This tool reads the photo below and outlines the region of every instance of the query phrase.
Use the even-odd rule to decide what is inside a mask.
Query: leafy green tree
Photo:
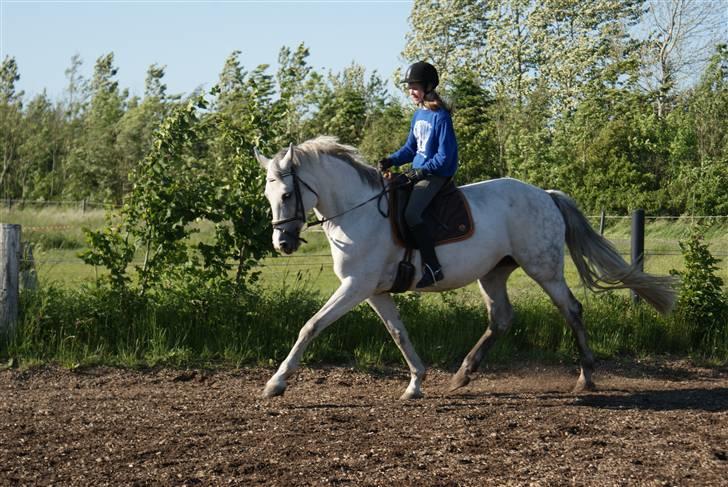
[[[670,112],[666,118],[666,123],[673,135],[669,149],[670,153],[672,176],[670,183],[670,192],[678,207],[693,214],[722,215],[728,213],[728,129],[725,122],[728,116],[728,47],[721,43],[703,74],[697,87],[681,98],[678,105],[681,109]]]
[[[226,106],[228,110],[210,111],[211,103],[199,96],[174,109],[155,133],[152,149],[132,174],[133,187],[118,218],[104,229],[88,234],[91,249],[83,255],[86,262],[108,268],[111,282],[116,288],[144,294],[162,291],[170,286],[181,286],[191,292],[213,286],[232,286],[236,292],[244,290],[251,276],[249,272],[253,264],[270,250],[269,217],[263,194],[264,176],[253,156],[253,148],[260,139],[271,140],[277,136],[272,131],[261,133],[256,121],[265,119],[264,111],[270,107],[272,85],[262,83],[264,68],[259,68],[235,90],[243,92],[249,117],[238,119],[232,105],[220,104],[221,87],[216,86],[211,93],[218,97],[214,106]],[[212,241],[195,242],[191,237],[198,232],[200,223],[213,224],[215,232]],[[144,254],[143,263],[134,268],[139,278],[134,285],[129,273],[133,257],[139,250]]]
[[[60,175],[62,162],[66,155],[65,124],[62,106],[52,104],[44,91],[32,100],[27,106],[24,119],[24,123],[26,127],[26,136],[19,150],[22,172],[18,176],[18,182],[21,188],[20,198],[50,200],[58,197],[62,189]]]
[[[318,80],[307,60],[309,56],[309,50],[302,42],[294,51],[287,47],[281,48],[278,59],[279,66],[276,77],[278,83],[279,97],[277,104],[277,109],[282,112],[285,123],[285,131],[288,142],[298,143],[303,141],[303,122],[309,110],[307,91],[318,84]]]
[[[129,100],[124,113],[117,125],[118,134],[115,146],[119,156],[118,174],[122,185],[121,194],[127,194],[131,188],[128,176],[144,158],[152,147],[154,133],[178,97],[167,97],[166,88],[162,81],[165,73],[163,67],[154,64],[149,67],[145,84],[145,97],[140,103],[135,97]]]
[[[16,82],[20,79],[17,64],[14,58],[6,56],[0,68],[0,149],[2,153],[2,168],[0,174],[0,187],[5,198],[17,198],[22,190],[18,187],[17,176],[19,169],[19,158],[18,151],[24,137],[22,120],[23,98],[24,93],[16,90]]]
[[[318,76],[313,76],[308,98],[315,111],[305,125],[305,138],[325,134],[337,136],[344,143],[358,145],[363,138],[365,128],[372,118],[383,111],[387,97],[383,82],[375,71],[367,80],[365,76],[365,69],[362,65],[352,64],[337,74],[329,74],[327,82]]]
[[[554,132],[550,157],[556,166],[558,187],[569,192],[591,211],[603,209],[613,212],[626,212],[641,206],[651,213],[662,212],[659,197],[653,194],[659,187],[659,176],[652,168],[662,157],[659,152],[661,142],[660,125],[648,99],[636,92],[613,91],[594,91],[578,105],[574,114],[558,123]]]
[[[218,95],[215,101],[215,106],[212,108],[222,111],[234,109],[236,105],[240,104],[242,100],[244,79],[246,74],[243,69],[239,58],[242,51],[235,50],[227,58],[218,79],[217,87]]]
[[[88,110],[84,119],[83,131],[79,143],[70,154],[68,162],[68,179],[65,189],[67,195],[76,198],[96,198],[106,201],[121,201],[126,177],[123,167],[119,164],[120,156],[117,149],[118,125],[124,114],[128,93],[120,91],[115,77],[118,70],[114,65],[114,54],[110,53],[99,58],[95,64],[94,73],[90,86],[92,96]]]
[[[89,82],[80,73],[83,62],[79,55],[75,54],[71,59],[71,65],[64,71],[68,82],[65,93],[65,98],[64,102],[66,109],[66,116],[67,120],[71,121],[79,119],[83,111],[86,107],[90,96],[90,89]]]
[[[374,163],[399,149],[405,141],[408,134],[411,115],[397,100],[389,99],[381,110],[377,111],[375,116],[370,117],[364,129],[359,148],[366,160]]]
[[[632,40],[627,27],[636,23],[641,13],[642,0],[631,0],[616,2],[609,0],[564,0],[557,2],[546,2],[532,9],[525,23],[536,49],[532,57],[542,85],[548,88],[554,107],[554,113],[572,112],[588,90],[590,83],[599,82],[606,76],[616,79],[631,68],[631,60],[640,44]]]
[[[401,55],[408,62],[426,60],[438,67],[443,85],[447,84],[452,73],[465,66],[473,66],[477,59],[476,53],[481,50],[481,43],[478,39],[482,31],[478,28],[483,25],[483,11],[488,9],[487,2],[475,0],[414,0],[409,20],[411,29],[406,35],[406,43]]]
[[[506,161],[503,153],[498,150],[496,131],[496,126],[492,118],[494,100],[482,84],[477,74],[471,71],[460,70],[452,82],[449,93],[453,106],[453,124],[458,138],[458,151],[460,166],[458,173],[458,180],[466,183],[503,176],[507,174]]]

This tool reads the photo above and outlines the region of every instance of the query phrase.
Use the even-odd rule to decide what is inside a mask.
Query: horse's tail
[[[585,286],[594,291],[629,288],[650,304],[659,312],[665,314],[670,312],[674,304],[676,295],[674,278],[670,276],[656,276],[645,273],[638,269],[639,262],[628,265],[611,243],[595,231],[570,197],[560,191],[550,190],[548,192],[563,216],[566,226],[565,240],[582,282]]]

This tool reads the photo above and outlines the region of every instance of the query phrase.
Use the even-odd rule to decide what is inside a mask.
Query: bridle
[[[282,234],[287,234],[300,241],[307,243],[306,240],[300,237],[300,229],[297,235],[279,226],[294,221],[299,221],[303,224],[307,224],[306,215],[301,192],[301,183],[319,199],[318,193],[307,183],[300,178],[297,174],[293,166],[289,170],[279,173],[281,179],[287,176],[292,176],[294,188],[295,206],[294,216],[287,218],[272,221],[273,230],[279,230]]]
[[[279,226],[294,221],[300,221],[303,225],[307,224],[305,209],[302,198],[301,185],[310,191],[319,199],[319,195],[311,186],[299,177],[293,165],[290,169],[279,173],[280,177],[292,176],[293,180],[295,203],[295,211],[292,217],[272,221],[272,228],[307,244],[306,240],[300,237],[300,230],[295,234]],[[374,200],[378,200],[378,210],[384,218],[389,217],[387,204],[387,211],[382,211],[380,202],[386,195],[396,187],[385,185],[384,180],[380,175],[382,186],[382,190],[375,195],[351,208],[328,218],[318,219],[314,222],[308,223],[308,227],[317,226],[333,220],[363,206],[368,203]]]

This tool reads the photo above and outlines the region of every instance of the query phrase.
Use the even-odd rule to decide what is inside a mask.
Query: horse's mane
[[[379,172],[373,167],[367,164],[363,157],[355,147],[339,143],[337,137],[331,136],[319,136],[294,147],[294,151],[293,166],[300,167],[302,163],[308,163],[313,161],[319,159],[321,155],[328,155],[336,158],[347,164],[355,170],[363,181],[375,188],[381,187],[381,177]],[[289,148],[283,148],[275,157],[280,158],[284,157]]]

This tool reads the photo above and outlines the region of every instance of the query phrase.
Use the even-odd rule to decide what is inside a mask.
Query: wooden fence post
[[[20,254],[21,226],[17,224],[0,224],[0,334],[12,335],[18,318],[19,302],[19,268]]]

